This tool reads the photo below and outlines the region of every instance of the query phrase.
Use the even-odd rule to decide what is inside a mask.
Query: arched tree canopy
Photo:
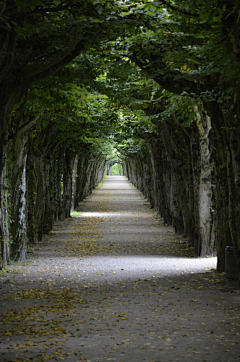
[[[167,223],[173,225],[176,231],[186,236],[198,255],[208,255],[218,252],[218,270],[224,270],[224,249],[228,240],[235,248],[236,256],[240,258],[240,140],[239,82],[240,66],[240,2],[236,1],[199,0],[195,1],[149,0],[136,1],[70,0],[25,0],[9,1],[3,0],[0,5],[0,108],[1,116],[0,129],[1,225],[2,255],[6,260],[9,249],[14,258],[24,256],[27,243],[34,243],[45,231],[50,229],[54,221],[69,216],[71,207],[76,207],[79,201],[92,190],[103,176],[107,165],[121,162],[125,174],[145,195]],[[24,215],[23,210],[28,210],[20,231],[19,215]],[[5,203],[12,205],[6,212]],[[33,188],[35,182],[39,189]],[[12,221],[9,229],[10,215]]]

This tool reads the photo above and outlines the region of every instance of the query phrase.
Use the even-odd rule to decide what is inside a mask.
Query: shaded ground
[[[0,361],[7,361],[100,361],[134,362],[145,361],[151,362],[164,361],[240,361],[240,295],[235,282],[226,282],[224,275],[215,274],[216,258],[196,258],[183,239],[175,236],[172,229],[164,226],[152,211],[141,194],[122,177],[109,177],[101,189],[96,190],[80,205],[79,210],[84,213],[80,216],[69,219],[56,225],[52,233],[39,243],[26,262],[13,265],[5,275],[1,275],[0,320]]]

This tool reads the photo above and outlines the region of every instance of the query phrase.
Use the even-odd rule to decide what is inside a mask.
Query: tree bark
[[[7,173],[6,167],[6,163],[3,168],[3,171],[0,180],[1,193],[0,198],[0,246],[1,252],[0,269],[5,267],[6,266],[10,259],[10,248],[9,219],[9,208],[8,201],[9,203],[8,193],[8,189],[6,171]]]
[[[71,209],[72,194],[73,176],[74,165],[75,157],[74,153],[68,149],[66,149],[64,162],[63,183],[63,210],[64,218],[66,218],[70,217]]]
[[[53,169],[52,159],[54,158],[54,153],[58,145],[58,143],[54,141],[58,133],[59,125],[55,123],[54,124],[50,124],[45,128],[39,129],[36,138],[31,141],[32,142],[30,149],[28,160],[28,193],[29,197],[28,206],[28,235],[30,244],[33,244],[38,241],[42,240],[44,232],[49,231],[52,225],[52,212],[54,205],[52,193],[52,187]],[[51,215],[51,219],[47,219],[47,214]],[[50,211],[48,208],[50,203]]]
[[[209,134],[211,130],[211,121],[209,116],[201,114],[195,106],[195,110],[197,117],[196,123],[198,128],[199,134],[200,149],[201,165],[200,173],[199,196],[199,234],[200,240],[199,245],[201,249],[198,254],[202,256],[214,254],[216,253],[215,239],[212,236],[213,225],[212,210],[212,178],[211,174],[212,172],[210,144]]]
[[[79,155],[76,155],[74,161],[73,171],[72,180],[72,192],[71,207],[71,211],[75,210],[74,209],[76,194],[76,182],[77,184],[76,178],[78,177],[77,175],[77,171],[79,159]]]
[[[13,259],[25,259],[28,241],[27,232],[28,209],[27,196],[27,160],[29,148],[28,140],[31,130],[35,125],[38,117],[31,118],[28,116],[22,116],[20,111],[19,118],[13,121],[17,123],[17,130],[12,141],[9,146],[11,155],[12,170],[11,177],[11,224],[10,231],[12,243],[11,247],[11,251]]]

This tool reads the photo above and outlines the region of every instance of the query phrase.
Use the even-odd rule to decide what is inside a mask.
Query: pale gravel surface
[[[236,282],[226,282],[224,275],[215,274],[216,258],[195,258],[184,239],[175,236],[172,228],[164,226],[140,193],[122,177],[109,177],[101,189],[95,190],[78,208],[84,214],[57,224],[52,233],[39,243],[25,265],[19,263],[12,266],[7,274],[1,277],[0,292],[0,361],[48,361],[63,360],[76,362],[81,361],[153,362],[180,361],[206,361],[231,362],[240,360],[240,295]]]

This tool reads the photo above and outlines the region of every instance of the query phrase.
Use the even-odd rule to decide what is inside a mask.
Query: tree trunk
[[[53,214],[55,205],[53,198],[53,188],[52,181],[54,177],[53,172],[54,165],[52,160],[56,149],[58,147],[58,143],[54,141],[58,131],[59,125],[55,123],[53,124],[50,123],[46,128],[39,128],[36,138],[32,140],[28,160],[28,187],[29,193],[28,229],[28,235],[30,244],[33,244],[38,241],[42,240],[43,234],[51,229],[53,221]]]
[[[22,111],[20,110],[17,118],[13,120],[13,127],[16,126],[17,130],[15,135],[13,141],[8,143],[11,147],[12,159],[11,192],[11,206],[12,204],[11,213],[11,228],[10,228],[12,243],[12,251],[13,259],[25,259],[28,241],[27,230],[28,213],[27,192],[27,161],[29,149],[28,139],[32,128],[35,126],[38,116],[32,118],[28,115],[26,116],[22,115]]]
[[[44,163],[45,185],[45,194],[43,218],[43,233],[45,234],[49,233],[52,229],[54,224],[54,212],[53,205],[54,195],[53,178],[52,171],[53,163],[52,158],[54,155],[52,148],[51,149],[48,153],[44,159]]]
[[[201,166],[200,173],[199,196],[199,235],[200,239],[199,246],[201,248],[197,254],[202,256],[214,254],[216,253],[215,241],[212,237],[213,222],[212,213],[212,180],[211,172],[212,174],[211,165],[211,155],[209,141],[209,133],[211,129],[211,120],[207,115],[203,116],[198,110],[195,106],[195,110],[197,117],[196,123],[198,128],[199,134],[200,150]]]
[[[77,183],[76,178],[78,177],[77,175],[77,171],[79,159],[79,155],[76,155],[75,157],[73,169],[72,182],[72,192],[71,207],[71,211],[73,211],[75,207],[76,191],[76,185]]]
[[[108,166],[107,175],[110,176],[111,175],[112,165],[113,164],[109,164]]]
[[[213,158],[214,174],[213,203],[212,208],[214,211],[213,215],[214,219],[215,241],[218,259],[217,266],[217,270],[221,272],[225,271],[225,247],[228,245],[233,245],[232,235],[231,232],[229,195],[230,197],[229,183],[230,179],[234,179],[231,168],[230,144],[228,142],[226,127],[222,112],[218,105],[214,102],[204,105],[211,117],[211,123],[213,131]]]
[[[63,172],[64,158],[66,147],[67,145],[65,141],[59,148],[59,149],[56,155],[56,172],[55,197],[56,217],[56,221],[63,221],[65,216],[63,210],[62,181]]]
[[[27,154],[25,154],[20,161],[22,165],[18,164],[15,164],[12,180],[12,186],[11,184],[12,192],[12,204],[11,217],[12,219],[10,231],[11,231],[12,245],[12,249],[13,259],[16,260],[17,259],[24,260],[27,248],[28,241],[27,240],[27,189],[26,168]]]
[[[169,182],[169,167],[172,168],[168,160],[168,157],[165,151],[163,143],[160,139],[151,139],[148,143],[148,148],[151,160],[153,171],[154,186],[155,192],[154,191],[155,197],[154,195],[155,201],[155,207],[164,221],[164,223],[167,223],[168,225],[172,225],[172,218],[170,206],[170,186],[171,182]]]
[[[192,209],[192,199],[190,199],[190,190],[192,181],[189,176],[189,163],[188,154],[190,147],[187,137],[185,137],[181,132],[179,136],[177,133],[171,131],[170,124],[165,123],[160,127],[163,138],[166,150],[168,154],[171,161],[172,167],[172,173],[176,182],[177,188],[177,193],[178,201],[180,205],[184,228],[184,236],[188,238],[190,242],[194,237],[194,225]],[[189,148],[186,149],[187,145]]]
[[[64,167],[63,178],[63,210],[64,218],[66,218],[70,217],[71,210],[72,192],[72,186],[73,182],[72,181],[72,177],[74,166],[75,156],[73,152],[67,149],[66,149],[64,162],[65,161]]]
[[[9,225],[8,193],[8,189],[6,173],[7,172],[6,167],[6,162],[2,170],[2,174],[0,178],[0,188],[1,192],[0,199],[0,246],[1,254],[0,265],[0,269],[5,267],[9,261],[10,259],[10,248],[9,241],[10,243],[9,229]]]

